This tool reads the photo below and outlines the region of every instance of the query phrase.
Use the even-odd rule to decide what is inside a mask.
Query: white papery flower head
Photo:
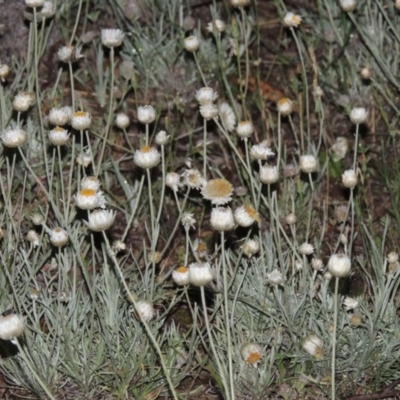
[[[5,340],[11,340],[16,338],[22,335],[25,329],[25,322],[24,318],[17,314],[13,312],[7,312],[0,316],[0,339]]]
[[[67,244],[69,240],[67,231],[61,228],[61,227],[57,227],[55,228],[49,232],[50,238],[50,242],[56,247],[61,247]]]
[[[342,179],[343,185],[347,188],[353,188],[357,186],[358,181],[357,172],[352,169],[348,170],[346,170],[342,175]]]
[[[233,188],[232,184],[228,181],[224,179],[218,178],[216,179],[212,179],[208,181],[203,185],[201,193],[205,199],[210,200],[212,204],[217,205],[224,205],[232,200]]]
[[[34,230],[29,230],[26,236],[26,240],[31,243],[32,243],[33,247],[35,247],[39,246],[40,242],[40,239],[38,233]]]
[[[144,169],[152,168],[158,165],[161,159],[161,158],[160,154],[156,148],[151,147],[147,146],[143,146],[140,150],[136,150],[134,156],[133,160],[136,165]]]
[[[259,173],[260,181],[265,184],[271,184],[276,183],[279,179],[279,171],[277,166],[275,165],[270,165],[266,164],[260,168]]]
[[[154,108],[150,105],[146,105],[144,106],[139,106],[137,110],[137,117],[139,121],[140,122],[144,124],[148,124],[152,123],[155,119],[156,114]]]
[[[60,107],[62,108],[52,108],[49,113],[48,117],[49,121],[52,125],[59,126],[63,126],[69,123],[70,119],[70,115],[68,111],[65,107]]]
[[[89,229],[95,232],[100,232],[109,229],[112,225],[115,219],[115,212],[108,210],[94,210],[89,214],[88,221],[84,221]]]
[[[299,252],[304,255],[309,255],[313,253],[314,252],[314,248],[312,244],[306,242],[302,244],[301,244],[299,248]]]
[[[14,148],[22,146],[27,140],[27,135],[25,131],[19,127],[15,126],[16,127],[10,127],[4,130],[1,135],[1,139],[3,143],[4,146],[10,148]]]
[[[274,156],[275,154],[269,147],[267,142],[262,142],[262,143],[254,145],[251,147],[250,154],[253,159],[260,160],[266,160],[270,157]]]
[[[49,131],[49,141],[55,146],[62,146],[66,144],[70,136],[67,130],[59,126],[56,126],[55,128]]]
[[[212,209],[211,215],[211,219],[210,223],[213,228],[218,231],[227,231],[233,229],[235,225],[233,213],[230,207],[223,208],[221,207],[217,207]]]
[[[356,8],[357,2],[356,4],[356,0],[339,0],[340,6],[343,11],[348,12],[352,11]]]
[[[219,104],[219,115],[223,125],[227,130],[229,132],[233,131],[235,127],[236,123],[236,117],[234,112],[231,106],[226,102],[223,102]]]
[[[271,273],[267,273],[267,279],[270,284],[275,285],[283,285],[284,281],[284,278],[282,274],[278,269],[274,269]]]
[[[206,182],[204,178],[198,170],[194,169],[188,169],[190,170],[185,170],[182,175],[183,180],[183,184],[190,188],[196,189],[200,189],[205,183]]]
[[[102,29],[101,32],[101,36],[102,44],[107,47],[110,48],[121,46],[124,35],[124,33],[119,29]]]
[[[195,97],[199,104],[202,105],[213,103],[217,98],[218,94],[210,87],[204,87],[196,91]]]
[[[337,136],[336,140],[331,149],[333,153],[333,155],[334,161],[338,161],[344,159],[346,156],[349,150],[349,143],[347,139],[348,138]]]
[[[169,187],[174,191],[178,191],[180,184],[180,175],[174,172],[171,172],[166,174],[165,184]]]
[[[248,227],[252,225],[255,221],[260,222],[260,217],[257,211],[250,205],[244,205],[246,206],[241,206],[236,209],[234,213],[234,218],[237,224],[243,227]]]
[[[93,176],[84,176],[86,177],[82,178],[80,186],[81,186],[81,189],[90,189],[96,192],[100,189],[100,185],[101,185],[100,181],[97,177]]]
[[[74,129],[79,130],[85,130],[89,128],[91,124],[91,116],[88,112],[82,111],[77,111],[72,114],[71,121],[71,125]]]
[[[200,44],[199,40],[197,36],[191,35],[193,36],[186,37],[184,40],[184,47],[186,51],[190,52],[194,52],[198,50],[200,45]]]
[[[248,120],[247,120],[239,122],[236,128],[236,132],[240,138],[241,137],[243,139],[250,137],[254,132],[254,128],[252,122]]]
[[[311,334],[304,339],[303,342],[302,346],[305,351],[314,357],[318,360],[322,358],[324,353],[324,349],[323,346],[324,344],[321,338],[314,334]]]
[[[77,156],[76,161],[79,165],[81,165],[85,168],[89,166],[92,162],[93,160],[89,150],[85,151],[87,152],[82,153]]]
[[[121,129],[125,129],[129,126],[130,122],[129,116],[126,114],[122,112],[119,112],[116,116],[116,123],[117,127]]]
[[[224,22],[222,20],[218,19],[214,19],[213,21],[208,23],[207,26],[207,31],[211,33],[212,33],[215,31],[220,33],[224,31],[226,26]]]
[[[190,230],[188,229],[194,228],[196,221],[194,217],[193,218],[194,214],[193,213],[185,212],[182,214],[181,221],[182,225],[184,226],[185,230]]]
[[[57,53],[58,58],[61,62],[70,63],[74,62],[83,57],[81,53],[81,48],[70,45],[68,45],[60,48]]]
[[[352,109],[350,113],[350,120],[355,124],[361,124],[365,122],[367,118],[368,114],[367,110],[365,108],[361,107],[356,107]]]
[[[168,136],[166,132],[167,131],[161,130],[156,134],[155,141],[157,145],[163,146],[167,144],[170,138],[169,134]]]
[[[33,92],[23,91],[21,91],[14,97],[12,105],[13,105],[13,109],[18,112],[24,112],[28,110],[33,104],[35,99],[35,96]]]
[[[301,16],[298,15],[293,13],[294,12],[289,12],[285,15],[284,20],[284,24],[288,27],[298,27],[300,24],[302,20]]]
[[[0,81],[4,83],[11,70],[9,66],[6,64],[0,64]]]
[[[285,216],[285,222],[289,225],[294,225],[297,221],[297,216],[295,214],[291,213],[290,213]]]
[[[210,120],[217,117],[219,113],[219,108],[213,104],[209,103],[210,104],[205,104],[200,106],[200,113],[203,118],[207,120]]]
[[[180,286],[184,286],[189,285],[190,281],[189,274],[189,269],[185,266],[181,266],[177,268],[172,272],[172,277],[175,283]]]
[[[250,4],[250,0],[231,0],[232,7],[233,6],[237,8],[242,7],[244,7]]]
[[[397,263],[399,259],[399,254],[396,252],[393,251],[391,252],[387,255],[387,259],[389,263]]]
[[[27,7],[35,8],[44,6],[45,0],[25,0],[25,3]]]
[[[105,208],[106,202],[102,191],[98,191],[91,189],[85,188],[87,189],[81,189],[74,197],[76,206],[84,210],[91,210],[97,208]]]
[[[346,296],[344,300],[343,299],[343,304],[346,308],[346,311],[353,310],[359,307],[359,303],[356,299]]]
[[[318,161],[314,155],[304,155],[300,156],[299,166],[302,172],[307,173],[312,173],[317,171],[318,169]]]
[[[280,114],[285,116],[291,114],[293,110],[293,101],[288,98],[281,98],[277,103],[277,107]]]
[[[153,306],[152,303],[146,300],[139,300],[134,303],[135,312],[138,317],[146,322],[149,322],[155,315],[155,311]]]
[[[54,16],[55,12],[56,12],[55,7],[52,1],[45,1],[39,13],[42,18],[50,18]]]
[[[261,359],[262,355],[262,349],[260,345],[256,343],[247,343],[242,346],[240,353],[244,361],[250,364],[255,364]]]
[[[258,253],[260,249],[260,245],[258,241],[251,239],[249,239],[244,243],[243,248],[243,252],[246,256],[250,258],[254,255]]]
[[[332,254],[329,260],[328,265],[328,271],[335,277],[342,278],[348,276],[350,272],[351,268],[351,261],[349,257],[347,255],[343,254]]]
[[[214,278],[214,274],[212,269],[210,263],[207,262],[203,263],[193,263],[189,265],[189,279],[191,284],[195,286],[204,286],[210,283]]]

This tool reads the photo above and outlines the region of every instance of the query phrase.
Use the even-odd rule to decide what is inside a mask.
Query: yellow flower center
[[[287,105],[291,103],[291,100],[288,98],[282,98],[282,99],[278,101],[278,106],[282,106]]]
[[[212,198],[219,197],[227,197],[231,195],[233,189],[232,184],[228,181],[224,179],[218,179],[213,179],[211,180],[206,184],[205,191],[206,192],[208,197]]]
[[[140,151],[143,153],[146,153],[151,152],[152,148],[148,146],[145,146],[141,147]]]
[[[85,188],[87,189],[83,189],[78,193],[82,196],[89,197],[94,196],[96,192],[94,190],[90,189],[89,189]]]
[[[250,205],[244,206],[244,208],[245,211],[250,217],[251,218],[258,222],[260,221],[260,218],[258,212]]]
[[[298,15],[293,15],[291,19],[291,20],[293,23],[298,25],[299,23],[300,25],[301,19]]]
[[[207,250],[206,244],[204,242],[200,242],[197,247],[197,251],[201,253],[204,252],[208,251]]]
[[[182,273],[182,274],[187,272],[188,270],[189,269],[185,266],[181,266],[177,268],[176,267],[176,272]]]
[[[255,363],[259,361],[261,357],[260,353],[258,352],[250,352],[250,353],[246,359],[246,362],[251,363]]]
[[[82,111],[78,111],[73,113],[74,117],[87,117],[87,112]]]

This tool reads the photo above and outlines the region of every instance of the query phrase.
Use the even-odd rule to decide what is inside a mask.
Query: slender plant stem
[[[206,177],[207,169],[206,171],[207,165],[207,123],[206,119],[203,119],[203,176],[205,180],[206,178]]]
[[[232,355],[232,351],[231,330],[229,314],[228,290],[227,267],[225,249],[225,238],[224,231],[221,231],[221,242],[222,258],[223,280],[224,303],[225,311],[226,334],[227,336],[228,361],[229,367],[230,389],[231,399],[234,400],[235,396],[234,387],[233,366]]]
[[[359,124],[356,124],[356,133],[355,137],[354,154],[353,167],[354,173],[356,173],[357,159],[358,150],[359,134]]]
[[[113,100],[114,90],[113,92],[114,84],[114,49],[112,46],[110,49],[110,64],[111,72],[110,93],[109,106],[107,122],[105,132],[104,138],[103,138],[101,150],[98,163],[97,172],[97,177],[101,172],[101,166],[104,155],[105,149],[110,131],[113,107],[113,103],[114,99]]]

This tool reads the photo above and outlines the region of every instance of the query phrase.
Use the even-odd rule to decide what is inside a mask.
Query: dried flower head
[[[215,179],[212,179],[205,183],[202,188],[201,192],[204,198],[211,201],[215,205],[224,205],[232,200],[233,188],[232,184],[228,181],[224,179],[219,178]]]
[[[124,33],[119,29],[102,29],[101,32],[101,36],[102,44],[107,47],[110,48],[121,46],[124,35]]]
[[[288,98],[283,98],[277,102],[277,105],[278,111],[280,114],[285,116],[291,114],[293,110],[293,102]]]
[[[311,334],[304,339],[303,342],[302,346],[305,351],[314,357],[318,360],[322,358],[324,353],[323,342],[317,335],[313,334]]]
[[[334,161],[338,161],[344,159],[346,156],[349,150],[349,143],[347,139],[348,138],[337,136],[336,140],[331,149],[333,153],[333,157]]]
[[[146,321],[144,322],[149,322],[155,315],[155,311],[153,306],[151,302],[144,300],[139,300],[134,303],[135,312],[139,319]]]
[[[343,301],[343,305],[345,306],[346,310],[346,311],[353,310],[359,307],[359,302],[355,299],[348,296],[347,295]]]
[[[302,172],[307,173],[312,173],[317,171],[318,169],[318,161],[314,155],[301,155],[299,165]]]
[[[152,123],[155,119],[155,112],[154,108],[150,105],[147,105],[143,106],[139,106],[137,110],[137,115],[138,121],[144,124],[148,124]]]
[[[160,154],[156,148],[151,147],[147,146],[144,146],[139,149],[141,150],[136,150],[134,156],[133,160],[136,165],[141,168],[145,169],[152,168],[158,165],[160,161],[161,157]]]
[[[169,134],[168,136],[166,132],[167,131],[161,130],[156,134],[155,141],[157,145],[163,146],[167,144],[170,138]]]
[[[257,211],[250,205],[246,205],[237,208],[234,213],[234,218],[237,224],[243,227],[248,227],[252,225],[255,221],[260,222],[260,217]]]
[[[289,225],[294,225],[297,221],[297,216],[295,214],[291,213],[287,214],[285,218],[285,222]]]
[[[180,175],[174,172],[171,172],[166,174],[165,182],[166,186],[171,188],[173,191],[177,192],[180,185]]]
[[[260,245],[258,241],[251,239],[249,239],[244,243],[243,248],[243,252],[246,256],[250,258],[254,255],[258,253],[260,249]]]
[[[181,221],[181,222],[186,231],[192,228],[194,229],[194,228],[196,221],[194,217],[193,218],[194,214],[193,213],[185,212],[182,214]]]
[[[367,118],[368,114],[367,110],[365,108],[361,107],[356,107],[352,109],[350,113],[350,120],[355,124],[361,124],[365,122]]]
[[[244,361],[250,364],[255,364],[261,359],[262,355],[262,350],[260,345],[256,343],[247,343],[242,346],[240,353]]]
[[[233,229],[235,225],[233,213],[231,207],[222,208],[224,207],[217,207],[212,209],[211,216],[211,225],[215,230],[220,231],[225,231]]]
[[[279,179],[279,171],[277,166],[275,165],[273,166],[271,165],[266,164],[260,168],[259,173],[260,181],[265,184],[272,184],[276,183]]]
[[[311,265],[314,270],[316,271],[320,271],[324,269],[323,261],[320,259],[313,258],[311,261]]]
[[[67,130],[61,127],[57,126],[55,128],[49,131],[49,141],[55,146],[62,146],[66,144],[69,138],[69,134]]]
[[[289,12],[285,15],[284,20],[284,24],[288,27],[298,27],[300,24],[302,20],[301,16],[297,15],[292,12]]]
[[[387,255],[387,259],[389,263],[397,263],[399,259],[399,254],[396,252],[393,251],[391,252]]]
[[[206,244],[203,240],[199,239],[196,239],[193,244],[193,250],[197,256],[201,259],[206,257],[208,253],[207,245]]]
[[[91,210],[97,208],[105,208],[106,202],[102,191],[97,191],[92,189],[84,188],[79,191],[74,197],[76,206],[82,209],[87,210]]]
[[[339,0],[340,6],[343,11],[348,12],[353,11],[356,7],[356,0]]]
[[[254,132],[254,127],[250,120],[240,121],[236,128],[236,131],[237,135],[243,139],[250,137]]]
[[[202,105],[209,104],[213,102],[217,99],[217,93],[210,87],[204,87],[196,91],[195,97],[199,104]]]
[[[222,20],[218,19],[214,19],[213,21],[208,23],[207,26],[207,31],[211,33],[215,32],[220,33],[224,31],[226,26],[224,22]]]
[[[74,62],[78,60],[84,56],[81,53],[81,48],[70,45],[68,45],[60,48],[57,53],[58,58],[61,62],[70,63]]]
[[[50,242],[56,247],[61,247],[68,243],[69,240],[67,231],[59,227],[55,228],[49,232],[50,238]]]
[[[184,40],[184,47],[186,51],[191,52],[195,52],[198,50],[200,45],[199,40],[197,37],[198,36],[191,35],[193,36],[186,37]]]
[[[259,144],[254,145],[251,147],[250,154],[253,159],[260,160],[266,160],[270,157],[274,156],[276,154],[269,148],[268,143],[264,141]]]
[[[79,130],[85,130],[89,128],[91,124],[91,116],[88,112],[82,111],[77,111],[72,114],[71,121],[71,125],[74,129]]]
[[[86,168],[91,164],[93,160],[91,154],[89,150],[85,151],[87,152],[82,153],[77,156],[76,161],[79,165],[81,165],[85,168]]]
[[[200,106],[200,113],[202,117],[206,120],[210,120],[217,117],[219,113],[219,111],[218,107],[213,104],[209,103],[210,104],[205,104]]]
[[[97,177],[93,176],[85,176],[82,180],[80,185],[81,187],[81,189],[88,189],[92,190],[96,192],[100,189],[100,181]]]
[[[13,102],[13,109],[18,112],[24,112],[28,110],[33,104],[35,99],[35,96],[33,92],[21,91],[23,92],[20,92],[14,97]]]
[[[301,245],[299,248],[299,252],[304,255],[309,255],[313,253],[314,251],[314,247],[310,243],[306,243],[306,242],[302,244]]]
[[[22,146],[27,140],[27,135],[25,131],[19,127],[15,126],[16,127],[11,127],[4,130],[1,134],[1,139],[3,143],[4,146],[10,148],[14,148]]]
[[[192,285],[197,286],[204,286],[210,283],[214,278],[214,274],[212,269],[210,263],[207,262],[203,263],[193,263],[189,265],[189,280]]]
[[[236,117],[234,112],[231,106],[226,102],[223,102],[219,104],[219,115],[222,123],[228,132],[230,132],[234,130],[236,123]]]
[[[125,129],[129,126],[130,122],[129,116],[126,114],[122,112],[121,112],[116,115],[116,123],[117,127],[121,129]]]
[[[275,285],[283,285],[284,281],[284,278],[282,274],[278,269],[274,269],[271,273],[267,273],[267,279],[270,284]]]
[[[190,281],[189,276],[189,269],[185,266],[181,266],[177,268],[172,272],[172,277],[175,283],[180,286],[184,286],[189,285]]]
[[[39,246],[40,242],[39,240],[39,236],[37,232],[33,230],[29,230],[26,236],[26,240],[31,243],[32,243],[33,247],[35,247]]]
[[[89,214],[88,221],[84,221],[88,228],[93,231],[98,232],[106,230],[110,228],[114,221],[115,217],[115,212],[108,210],[94,210]]]
[[[188,169],[190,170],[185,170],[182,175],[183,180],[183,184],[190,188],[197,189],[199,189],[204,186],[205,182],[204,178],[203,177],[199,171],[195,169]]]
[[[59,126],[63,126],[69,123],[70,122],[70,118],[71,116],[67,107],[62,107],[60,108],[52,108],[49,113],[48,117],[49,121],[52,125]]]
[[[0,316],[0,339],[5,340],[11,340],[18,337],[22,335],[25,329],[25,322],[24,318],[12,311],[11,312],[7,312]]]
[[[358,181],[357,173],[352,169],[348,170],[346,170],[342,175],[342,179],[343,185],[347,188],[353,188],[357,185]]]
[[[46,0],[25,0],[25,3],[27,7],[33,8],[42,7],[45,1]]]
[[[6,79],[10,72],[10,69],[8,65],[4,64],[0,64],[0,80],[1,82],[5,82]]]
[[[250,0],[231,0],[231,2],[232,6],[237,8],[242,7],[244,7],[250,4]]]
[[[328,265],[328,269],[332,276],[339,278],[342,278],[348,276],[350,272],[351,268],[351,263],[350,259],[347,255],[343,254],[332,254],[329,260]]]

